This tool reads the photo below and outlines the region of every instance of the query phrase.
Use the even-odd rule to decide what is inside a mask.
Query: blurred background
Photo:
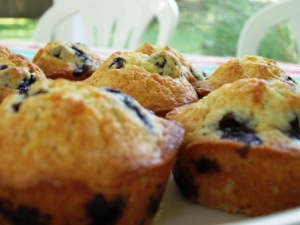
[[[180,11],[179,23],[175,34],[170,44],[171,47],[184,53],[218,56],[235,56],[238,37],[242,27],[246,20],[256,11],[276,0],[176,0]],[[0,40],[31,42],[37,20],[52,4],[52,0],[0,0]],[[297,62],[298,54],[295,38],[291,33],[291,29],[288,24],[284,24],[269,31],[265,37],[259,49],[259,54],[271,58],[284,62]],[[150,41],[154,41],[158,27],[156,21],[153,21],[143,38],[142,42]]]

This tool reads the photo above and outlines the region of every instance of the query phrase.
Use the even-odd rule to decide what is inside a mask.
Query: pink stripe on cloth
[[[184,54],[191,63],[197,67],[213,67],[217,68],[219,66],[223,64],[231,58],[234,58],[232,57],[228,57],[210,56],[202,55]],[[36,52],[46,44],[44,43],[31,43],[4,41],[0,41],[0,45],[3,45],[7,47],[15,50],[26,51],[31,51],[33,55]],[[290,75],[295,76],[300,78],[300,64],[294,64],[290,63],[278,62],[279,66],[284,70]],[[104,59],[110,56],[113,52],[117,51],[117,49],[99,48],[92,48],[92,50],[102,58]]]
[[[286,63],[278,62],[279,66],[285,71],[286,71],[287,74],[299,77],[300,79],[300,64],[296,64]]]
[[[5,46],[11,49],[29,50],[36,51],[44,46],[44,44],[40,43],[28,43],[16,42],[4,41],[0,41],[0,44]]]
[[[193,65],[197,66],[208,65],[212,65],[219,66],[223,64],[229,60],[230,58],[234,58],[232,57],[224,57],[212,56],[200,55],[184,54],[190,61]]]

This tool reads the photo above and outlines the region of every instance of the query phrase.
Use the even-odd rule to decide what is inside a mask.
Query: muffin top
[[[107,59],[101,65],[90,78],[86,79],[85,82],[94,86],[109,86],[120,90],[133,97],[142,105],[146,108],[152,110],[156,113],[159,112],[168,111],[176,107],[197,101],[197,95],[192,85],[191,85],[183,74],[181,64],[178,58],[170,52],[162,50],[149,55],[138,52],[128,51],[123,52],[119,51],[114,53]]]
[[[186,131],[185,140],[186,145],[199,142],[237,141],[247,145],[259,146],[260,145],[268,145],[278,149],[299,149],[300,139],[300,126],[299,122],[300,114],[300,94],[299,89],[296,89],[285,82],[277,80],[267,81],[262,79],[252,78],[242,79],[232,83],[224,85],[192,105],[175,110],[169,113],[166,117],[181,122]]]
[[[101,59],[94,53],[85,45],[80,43],[68,42],[57,41],[53,41],[47,43],[44,47],[40,49],[34,57],[33,62],[35,63],[43,70],[47,77],[52,79],[63,78],[70,80],[81,80],[85,79],[90,76],[101,63]]]
[[[140,106],[134,99],[111,88],[97,88],[77,82],[58,79],[53,81],[34,84],[27,95],[12,95],[6,98],[0,106],[0,169],[1,183],[13,186],[17,188],[27,187],[36,183],[50,180],[58,183],[62,180],[81,181],[85,183],[91,188],[95,188],[99,185],[106,186],[123,180],[149,169],[160,164],[176,153],[176,149],[182,140],[183,130],[176,122],[157,117]]]
[[[190,83],[193,83],[197,81],[201,81],[206,79],[206,75],[203,71],[192,65],[190,61],[182,54],[180,52],[173,49],[170,46],[166,45],[153,45],[149,43],[145,43],[137,49],[135,50],[138,52],[145,53],[143,54],[151,55],[156,52],[167,51],[173,54],[177,57],[181,64],[182,70],[183,75],[187,78]]]
[[[296,85],[296,82],[292,78],[287,75],[285,71],[280,68],[276,61],[264,57],[256,56],[245,56],[242,58],[232,58],[222,65],[214,72],[210,76],[208,80],[198,82],[195,86],[197,93],[202,97],[206,95],[212,91],[220,87],[224,84],[233,82],[240,79],[251,78],[258,78],[268,80],[276,79],[281,80],[290,84],[291,85]]]
[[[14,93],[25,93],[29,90],[31,85],[37,81],[46,81],[47,79],[45,75],[41,69],[24,56],[15,53],[8,48],[0,45],[0,102],[8,95]]]

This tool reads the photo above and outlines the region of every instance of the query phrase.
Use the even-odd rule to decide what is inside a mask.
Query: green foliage
[[[209,0],[208,2],[210,9],[210,13],[215,16],[208,23],[211,27],[209,44],[203,43],[203,50],[205,54],[232,56],[236,55],[236,46],[240,31],[242,29],[244,22],[248,19],[251,14],[261,7],[261,5],[257,3],[253,3],[247,0],[243,0],[217,1]]]
[[[18,18],[0,18],[0,40],[4,40],[19,41],[28,42],[32,41],[32,39],[37,20],[36,19]]]
[[[185,53],[224,56],[235,56],[238,38],[243,25],[252,14],[272,1],[252,0],[177,0],[180,11],[179,24],[176,32],[170,44],[173,48]],[[295,39],[288,24],[283,24],[269,31],[262,41],[258,53],[263,56],[281,61],[292,62],[297,62],[298,56],[298,52]],[[0,18],[0,39],[7,40],[23,41],[30,42],[32,38],[37,19],[26,19]],[[158,28],[157,23],[154,21],[143,37],[142,42],[155,42],[157,36]]]
[[[298,60],[298,56],[299,52],[297,48],[296,39],[291,30],[291,28],[288,23],[284,23],[284,24],[270,30],[264,38],[260,44],[258,54],[270,58],[281,61],[290,62],[296,63]]]
[[[180,50],[185,50],[191,53],[208,55],[231,56],[235,56],[239,34],[246,20],[255,12],[271,2],[256,0],[176,0],[181,10],[178,31],[174,37],[172,44]],[[297,62],[298,54],[295,39],[291,34],[291,29],[286,23],[274,29],[272,29],[263,40],[259,49],[259,54],[266,57],[281,61]]]
[[[210,55],[233,56],[236,54],[236,45],[239,33],[244,23],[252,13],[263,6],[263,4],[259,2],[254,2],[247,0],[177,0],[181,12],[181,16],[179,26],[179,31],[188,26],[196,33],[198,33],[202,37],[193,41],[198,42],[198,48],[195,53]]]

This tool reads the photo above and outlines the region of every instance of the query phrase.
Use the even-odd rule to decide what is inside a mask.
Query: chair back
[[[289,22],[294,33],[297,41],[298,53],[300,50],[300,15],[299,11],[300,5],[300,0],[282,0],[270,4],[260,10],[251,16],[246,22],[243,27],[240,34],[237,46],[237,56],[241,57],[245,55],[257,55],[260,42],[269,30],[273,27],[285,22]]]
[[[38,21],[35,32],[34,41],[39,42],[46,42],[55,40],[81,42],[88,45],[98,47],[125,48],[132,49],[136,48],[140,43],[141,38],[149,25],[155,17],[159,25],[159,31],[156,43],[161,45],[169,43],[177,27],[179,11],[175,0],[83,0],[55,0],[54,5],[47,10]]]

